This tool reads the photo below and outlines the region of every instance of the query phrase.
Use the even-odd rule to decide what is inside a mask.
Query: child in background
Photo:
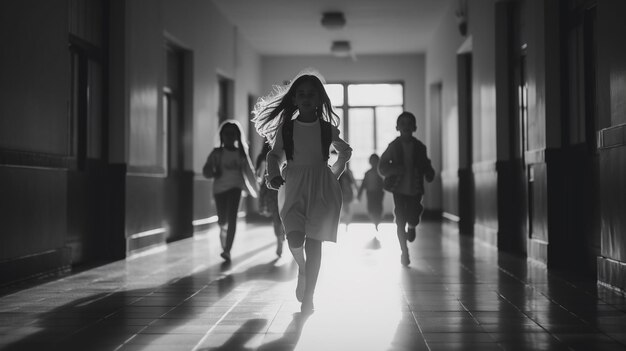
[[[209,155],[203,169],[203,175],[208,178],[214,178],[213,191],[218,217],[218,224],[220,228],[220,240],[223,251],[220,255],[225,261],[230,262],[231,258],[230,252],[232,247],[236,231],[238,211],[243,189],[247,191],[252,197],[257,197],[258,187],[246,145],[243,140],[241,128],[236,120],[226,120],[219,127],[220,146],[213,149]]]
[[[313,297],[321,264],[322,241],[336,242],[338,225],[342,202],[340,185],[338,181],[351,155],[352,148],[339,137],[338,116],[334,113],[330,99],[323,85],[323,79],[316,71],[303,71],[294,78],[289,85],[276,87],[274,92],[265,98],[260,99],[255,108],[253,121],[260,135],[269,139],[272,147],[267,156],[267,183],[269,188],[278,190],[279,211],[285,230],[289,248],[299,268],[296,289],[296,297],[301,303],[301,313],[310,313],[314,311]],[[331,145],[337,152],[337,160],[329,167],[328,162]]]
[[[430,160],[427,156],[427,147],[412,134],[417,130],[416,118],[412,113],[404,111],[398,116],[396,129],[401,135],[391,142],[381,156],[378,168],[379,172],[384,178],[383,185],[385,190],[392,192],[394,201],[394,215],[397,228],[397,235],[401,250],[401,263],[407,267],[410,263],[407,241],[412,242],[416,236],[416,227],[419,223],[423,208],[421,202],[424,192],[424,177],[429,182],[433,181],[435,173]]]
[[[269,189],[265,183],[265,177],[267,173],[267,165],[266,158],[268,153],[271,149],[268,143],[264,142],[261,153],[257,156],[256,163],[256,174],[260,189],[259,194],[259,212],[264,216],[272,218],[273,227],[276,238],[276,255],[281,258],[283,250],[283,245],[285,238],[283,226],[280,217],[278,209],[278,205],[277,190]]]
[[[375,226],[376,231],[378,231],[378,227],[382,219],[383,205],[384,194],[383,187],[383,179],[378,172],[379,156],[374,153],[369,157],[370,169],[365,174],[362,182],[358,190],[358,194],[357,196],[360,202],[363,192],[366,192],[367,210],[370,220]]]

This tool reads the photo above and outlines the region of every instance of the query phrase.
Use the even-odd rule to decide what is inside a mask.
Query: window
[[[403,84],[399,83],[369,84],[355,84],[344,83],[340,84],[326,84],[325,88],[336,112],[341,118],[339,128],[343,137],[353,147],[353,153],[349,165],[356,179],[362,179],[365,172],[370,168],[369,158],[372,153],[376,153],[380,156],[387,146],[397,135],[395,128],[397,116],[404,110],[404,99]]]

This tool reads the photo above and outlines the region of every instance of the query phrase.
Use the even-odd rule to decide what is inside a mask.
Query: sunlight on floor
[[[383,350],[389,348],[401,320],[402,295],[400,288],[400,273],[403,268],[399,263],[399,250],[394,226],[390,224],[382,224],[377,233],[373,225],[366,223],[351,223],[346,230],[345,224],[340,227],[338,243],[324,245],[323,265],[318,284],[316,295],[317,310],[307,321],[296,350],[329,350],[338,348],[360,350]]]
[[[220,316],[214,327],[207,331],[204,338],[197,344],[196,349],[219,346],[235,346],[263,350],[288,344],[299,350],[334,350],[338,349],[379,350],[389,349],[402,321],[402,308],[404,301],[401,290],[401,273],[404,268],[399,263],[399,252],[394,225],[382,224],[378,233],[371,224],[353,223],[346,229],[345,225],[340,228],[337,244],[328,243],[324,245],[322,264],[315,298],[316,312],[306,318],[299,314],[299,303],[295,300],[294,291],[296,279],[294,262],[287,250],[283,257],[272,262],[274,269],[287,269],[291,272],[285,281],[264,282],[245,280],[212,306],[204,311],[204,315]],[[237,277],[248,274],[267,254],[259,253],[235,264],[223,273],[237,281]],[[268,302],[277,301],[276,305],[271,304],[262,310],[253,302],[258,299]],[[239,320],[237,313],[243,313],[246,319]],[[240,320],[235,324],[224,324],[228,320],[232,321]],[[247,306],[256,306],[248,311]]]
[[[434,350],[577,349],[583,336],[586,343],[579,345],[583,349],[623,350],[624,298],[598,288],[594,282],[570,282],[551,275],[526,260],[500,253],[493,248],[459,236],[436,223],[420,224],[415,242],[409,244],[411,263],[407,268],[400,264],[400,252],[394,224],[385,223],[377,233],[370,223],[354,223],[340,226],[337,243],[324,243],[321,271],[315,295],[315,313],[304,317],[295,296],[297,266],[287,249],[280,259],[276,256],[274,235],[269,225],[242,225],[234,248],[232,263],[221,260],[217,231],[212,230],[197,238],[170,243],[166,251],[129,260],[118,261],[0,297],[0,349],[15,350],[55,349],[76,350],[145,350],[156,351],[223,350],[290,351],[371,350]],[[556,326],[564,331],[555,338],[549,330]]]

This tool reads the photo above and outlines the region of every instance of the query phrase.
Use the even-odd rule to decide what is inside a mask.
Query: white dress
[[[294,121],[293,138],[294,144],[293,157],[282,170],[282,175],[286,183],[278,189],[278,202],[280,214],[286,233],[297,231],[304,232],[307,237],[318,240],[336,242],[339,219],[342,203],[341,190],[338,179],[351,155],[352,150],[348,144],[339,137],[339,130],[333,126],[331,146],[337,151],[338,156],[336,162],[329,166],[322,153],[321,146],[321,126],[319,121],[311,122]],[[283,147],[282,125],[277,131],[276,139],[272,149],[267,155],[268,175],[269,181],[281,173],[281,167],[285,160],[285,153]]]

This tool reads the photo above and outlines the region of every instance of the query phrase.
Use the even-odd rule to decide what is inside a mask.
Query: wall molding
[[[545,148],[541,148],[539,149],[529,150],[524,153],[524,160],[526,164],[527,165],[541,163],[545,163],[546,159],[546,150]]]
[[[527,245],[528,245],[527,252],[527,258],[531,260],[535,261],[547,266],[548,264],[548,247],[549,243],[545,241],[539,239],[533,238],[529,238]]]
[[[24,151],[4,149],[0,149],[0,165],[5,166],[25,167],[32,168],[63,169],[72,169],[76,168],[77,162],[75,157],[66,155],[50,154],[38,152]]]
[[[475,162],[473,163],[471,168],[474,173],[494,173],[496,172],[496,168],[497,160],[493,159],[495,160],[490,160]]]
[[[167,172],[165,168],[161,166],[141,166],[127,165],[127,176],[143,177],[167,178]]]
[[[439,172],[441,180],[442,179],[457,179],[458,177],[458,169],[444,169]]]
[[[598,283],[602,285],[622,292],[626,292],[626,263],[622,262],[606,257],[598,257],[597,259]]]
[[[453,214],[446,212],[442,212],[442,218],[450,222],[458,224],[461,218]]]
[[[17,282],[53,274],[65,273],[70,272],[71,268],[70,258],[71,254],[69,247],[62,247],[54,249],[25,255],[0,262],[0,286],[5,285],[13,284]]]
[[[622,124],[620,125],[614,126],[607,128],[598,131],[597,146],[598,150],[611,148],[626,146],[626,124]]]
[[[192,221],[193,231],[194,235],[197,233],[203,232],[207,230],[212,226],[217,224],[217,215],[216,215],[200,219],[196,219]],[[238,217],[240,217],[240,214],[238,214]],[[245,216],[245,211],[244,214]]]
[[[157,247],[164,246],[166,242],[167,229],[163,228],[158,228],[150,230],[131,234],[126,237],[126,257],[133,257],[145,251],[151,250]]]

